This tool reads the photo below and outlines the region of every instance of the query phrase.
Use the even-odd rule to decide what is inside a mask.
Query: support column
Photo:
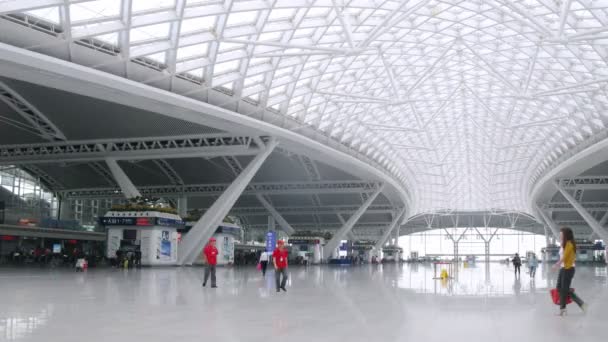
[[[254,176],[277,145],[277,141],[273,138],[266,146],[264,150],[255,157],[224,192],[203,215],[191,229],[181,242],[178,263],[180,265],[191,264],[196,258],[209,238],[211,237],[219,225],[228,213]]]
[[[383,233],[382,237],[378,240],[374,248],[374,249],[379,250],[381,250],[385,243],[388,238],[397,225],[398,226],[400,221],[405,214],[406,213],[406,209],[405,207],[400,210],[398,214],[397,214],[393,217],[393,221],[391,223]]]
[[[268,218],[268,226],[267,231],[274,231],[276,227],[276,225],[275,220],[273,216],[269,215]]]
[[[550,217],[548,217],[546,213],[540,208],[536,205],[537,210],[541,216],[545,223],[550,229],[553,234],[554,238],[559,239],[559,229],[557,226]]]
[[[272,216],[279,225],[282,230],[289,236],[295,233],[295,230],[278,212],[262,195],[258,194],[256,197],[260,202]]]
[[[188,214],[187,215],[188,207],[188,198],[185,196],[181,196],[183,197],[178,198],[177,203],[178,215],[183,218],[185,218]]]
[[[128,177],[124,172],[115,159],[110,158],[106,158],[106,163],[110,170],[115,180],[121,189],[123,193],[127,199],[138,197],[142,197],[140,193]]]
[[[484,257],[485,255],[485,262],[488,263],[490,262],[490,244],[492,240],[497,233],[499,229],[500,228],[496,228],[494,232],[490,235],[490,237],[486,239],[486,238],[475,226],[474,228],[475,230],[479,235],[484,242],[484,246],[485,252]],[[487,222],[486,224],[486,229],[487,227]]]
[[[468,226],[463,232],[458,238],[459,239],[454,239],[454,238],[444,227],[444,230],[453,243],[454,245],[454,261],[457,262],[458,262],[459,252],[459,241],[462,239],[469,229]],[[455,267],[456,270],[459,267]]]
[[[356,240],[355,236],[351,230],[346,236],[346,240],[354,241]],[[341,224],[344,225],[346,221],[343,217],[342,214],[339,213],[335,216],[337,216]]]
[[[58,215],[58,219],[61,220],[71,220],[74,218],[73,211],[71,206],[71,202],[69,199],[63,198],[59,201]]]
[[[543,226],[545,234],[546,246],[546,247],[550,245],[550,236],[549,231],[546,224],[543,221]]]
[[[340,241],[350,232],[356,223],[381,192],[385,185],[381,185],[364,203],[348,220],[334,235],[330,241],[328,241],[324,247],[324,256],[330,258],[332,254],[334,254],[336,249],[339,245]]]
[[[569,193],[557,182],[555,184],[557,188],[560,192],[566,199],[583,218],[596,234],[606,243],[608,243],[608,232],[602,226],[582,205]]]

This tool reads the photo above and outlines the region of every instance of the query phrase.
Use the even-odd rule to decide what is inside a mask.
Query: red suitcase
[[[559,291],[556,289],[554,288],[550,290],[550,294],[555,305],[560,305],[560,298]],[[572,299],[570,295],[571,294],[569,294],[566,301],[567,303],[568,304],[572,303]],[[570,293],[574,292],[574,289],[571,288],[569,292]]]

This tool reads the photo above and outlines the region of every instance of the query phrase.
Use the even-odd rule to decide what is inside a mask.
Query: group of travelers
[[[527,261],[530,276],[531,280],[535,280],[536,271],[538,267],[539,262],[536,254],[532,253]],[[522,260],[518,253],[515,253],[514,258],[513,256],[512,262],[514,269],[516,279],[521,279],[521,272]]]
[[[260,255],[259,266],[263,276],[265,276],[268,264],[271,259],[275,270],[275,277],[276,291],[278,292],[282,291],[287,292],[286,286],[288,277],[287,273],[288,261],[288,253],[284,241],[280,240],[277,243],[277,247],[271,255],[269,252],[264,252]],[[210,238],[208,243],[203,250],[203,261],[205,265],[204,277],[202,285],[205,288],[209,279],[211,283],[210,288],[217,288],[217,283],[216,272],[218,251],[215,238]]]
[[[112,267],[122,268],[129,269],[127,268],[141,267],[142,254],[139,249],[126,251],[120,249],[115,252],[115,257],[110,259],[110,263]]]
[[[570,288],[575,274],[576,244],[572,229],[565,227],[560,229],[560,239],[561,243],[560,256],[559,260],[552,266],[554,270],[559,269],[556,288],[559,293],[560,316],[566,315],[566,306],[569,300],[573,301],[585,312],[588,305]],[[277,247],[271,255],[269,252],[264,252],[260,255],[259,268],[265,277],[268,265],[272,259],[272,264],[275,270],[275,283],[277,292],[286,291],[288,259],[288,253],[284,241],[278,240]],[[203,251],[203,259],[206,266],[205,268],[203,286],[204,288],[211,277],[211,288],[217,288],[216,275],[217,256],[218,252],[215,238],[211,238]],[[534,279],[538,265],[538,259],[533,253],[528,260],[528,264],[531,278]],[[512,261],[515,268],[515,276],[517,280],[521,277],[521,271],[522,261],[520,256],[516,253]]]
[[[77,260],[83,258],[89,259],[95,255],[93,254],[86,254],[83,250],[76,247],[70,250],[67,250],[63,248],[57,253],[53,253],[51,249],[47,247],[39,247],[27,249],[20,247],[16,247],[8,256],[7,260],[15,265],[26,264],[30,264],[55,267],[61,265],[74,266]]]

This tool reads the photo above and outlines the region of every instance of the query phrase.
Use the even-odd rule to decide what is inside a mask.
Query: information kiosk
[[[141,252],[141,264],[150,266],[157,265],[173,265],[177,264],[178,242],[178,236],[177,229],[183,227],[183,222],[178,215],[153,211],[109,211],[100,220],[100,224],[107,229],[107,242],[106,257],[115,258],[118,251],[129,253]]]

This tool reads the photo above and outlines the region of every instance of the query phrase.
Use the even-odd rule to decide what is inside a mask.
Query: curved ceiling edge
[[[315,140],[302,134],[207,103],[91,68],[9,45],[0,43],[0,75],[32,83],[36,83],[87,96],[100,98],[166,115],[171,117],[209,126],[209,120],[213,119],[213,125],[220,129],[247,130],[251,134],[251,129],[274,136],[290,145],[311,148],[333,160],[357,167],[385,182],[393,188],[411,213],[414,200],[402,180],[397,179],[386,170],[365,160],[354,151],[340,150]]]

